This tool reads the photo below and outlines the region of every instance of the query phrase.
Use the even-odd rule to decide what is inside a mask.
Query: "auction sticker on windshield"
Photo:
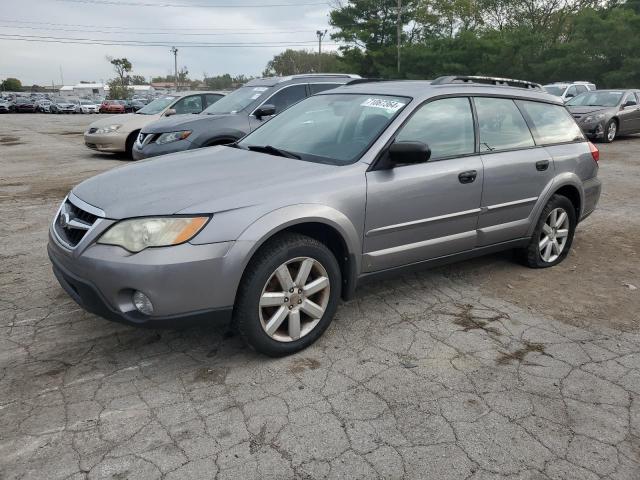
[[[378,98],[369,98],[360,105],[364,107],[368,107],[379,108],[384,109],[390,112],[395,112],[405,106],[405,103],[394,100]]]

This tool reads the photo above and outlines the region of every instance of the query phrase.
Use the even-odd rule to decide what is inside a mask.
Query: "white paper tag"
[[[262,95],[259,93],[257,94],[255,94],[251,96],[251,99],[255,99],[254,100],[260,97]]]
[[[267,87],[255,87],[254,86],[253,91],[263,92],[267,90]]]
[[[369,98],[360,105],[364,107],[368,107],[379,108],[384,109],[390,112],[394,112],[398,110],[404,106],[404,103],[393,100],[377,98]]]

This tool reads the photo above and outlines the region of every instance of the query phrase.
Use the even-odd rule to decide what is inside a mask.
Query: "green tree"
[[[339,55],[335,53],[322,53],[320,56],[316,53],[311,51],[287,49],[282,53],[275,56],[267,65],[263,73],[264,76],[281,75],[288,75],[308,73],[318,73],[320,70],[325,73],[338,73],[346,71],[346,66]]]
[[[109,88],[109,97],[112,99],[125,99],[130,98],[133,94],[133,89],[129,88],[130,82],[130,78],[129,74],[132,69],[132,63],[126,58],[119,58],[107,57],[107,61],[111,63],[117,76],[108,82]]]
[[[144,76],[140,75],[133,75],[130,77],[130,81],[131,85],[148,85],[148,82]]]
[[[22,91],[22,86],[21,81],[16,78],[11,77],[4,80],[0,83],[0,90],[5,91],[13,91],[17,92]]]

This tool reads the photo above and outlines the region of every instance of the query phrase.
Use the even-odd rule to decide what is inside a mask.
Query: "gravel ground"
[[[506,253],[361,287],[355,300],[342,304],[332,325],[316,345],[297,355],[275,361],[250,352],[222,324],[179,331],[141,330],[108,322],[80,310],[54,280],[45,251],[48,223],[64,195],[76,183],[96,173],[126,164],[125,160],[92,152],[83,147],[81,132],[96,116],[1,115],[0,119],[0,479],[50,479],[360,478],[489,479],[640,479],[640,195],[640,138],[627,138],[602,146],[601,175],[605,187],[599,210],[580,226],[572,253],[561,266],[541,271],[522,268]]]

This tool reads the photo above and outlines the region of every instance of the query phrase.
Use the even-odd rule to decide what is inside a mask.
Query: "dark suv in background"
[[[209,107],[198,115],[181,115],[164,118],[145,126],[141,131],[133,147],[132,153],[135,160],[197,148],[231,143],[241,138],[275,115],[308,96],[343,85],[361,77],[357,75],[343,74],[305,74],[282,77],[271,77],[252,80]]]

